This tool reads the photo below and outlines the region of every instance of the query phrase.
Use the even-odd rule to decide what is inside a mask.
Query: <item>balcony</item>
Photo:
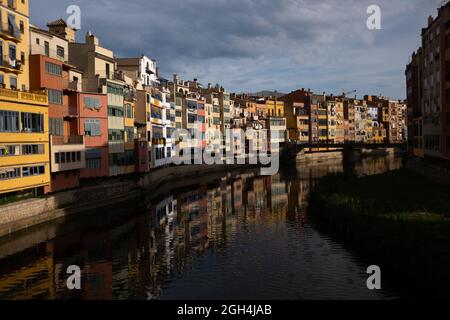
[[[124,93],[124,97],[125,101],[133,102],[133,101],[137,100],[137,95],[136,91],[125,91]]]
[[[120,72],[111,72],[108,74],[107,72],[106,77],[108,80],[123,81],[121,82],[125,81],[125,78],[124,73]]]
[[[2,24],[1,25],[0,36],[6,40],[12,41],[17,43],[21,41],[22,39],[22,35],[20,31],[17,27],[15,28],[8,23],[4,23]]]
[[[0,57],[0,69],[1,71],[19,74],[23,72],[23,67],[22,62],[16,59],[17,58],[12,59],[7,56],[3,56],[5,57]]]
[[[63,106],[62,109],[62,113],[64,118],[77,118],[78,116],[78,111],[77,107]]]
[[[74,136],[51,136],[51,140],[52,146],[74,145],[84,145],[84,136],[76,135],[72,135]]]
[[[65,81],[64,85],[64,89],[65,91],[78,92],[82,92],[82,83],[79,81],[75,81],[63,80]]]
[[[42,105],[48,105],[48,97],[46,92],[29,92],[19,91],[2,88],[0,88],[0,100],[6,100],[12,102],[25,103],[29,104]]]

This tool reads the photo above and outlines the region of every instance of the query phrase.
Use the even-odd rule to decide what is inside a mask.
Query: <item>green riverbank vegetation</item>
[[[310,219],[322,231],[331,234],[347,244],[369,265],[377,265],[381,268],[383,285],[401,297],[410,298],[450,298],[450,187],[440,185],[405,169],[378,175],[359,178],[353,175],[334,175],[323,178],[310,193]]]

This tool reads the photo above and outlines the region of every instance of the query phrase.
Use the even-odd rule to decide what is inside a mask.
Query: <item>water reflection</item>
[[[228,175],[207,185],[195,183],[185,190],[175,190],[165,197],[154,199],[149,195],[145,206],[138,206],[136,202],[112,209],[102,214],[92,213],[75,220],[60,221],[34,228],[27,233],[0,242],[0,299],[28,299],[32,298],[53,299],[303,299],[337,299],[341,298],[370,299],[386,298],[385,292],[369,292],[365,286],[365,268],[348,250],[315,230],[309,223],[306,215],[307,195],[312,184],[321,176],[346,170],[341,161],[329,160],[325,162],[299,166],[293,175],[285,174],[262,178],[252,173]],[[354,167],[358,175],[369,175],[399,168],[402,161],[392,157],[360,160]],[[68,291],[66,285],[66,268],[72,264],[82,268],[82,291]]]

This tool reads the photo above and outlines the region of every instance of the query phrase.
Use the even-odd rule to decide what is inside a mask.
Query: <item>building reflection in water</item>
[[[165,288],[190,268],[195,260],[207,251],[214,252],[232,243],[242,229],[261,224],[274,227],[280,223],[297,223],[302,226],[307,225],[307,196],[314,181],[327,174],[341,172],[345,169],[340,161],[327,161],[319,164],[298,166],[298,176],[283,178],[279,175],[268,177],[259,177],[251,173],[225,177],[208,185],[194,185],[185,190],[177,190],[164,198],[154,199],[139,211],[126,215],[120,220],[97,218],[76,222],[76,228],[69,228],[65,222],[47,226],[56,229],[54,239],[38,243],[29,240],[29,248],[10,254],[11,246],[0,246],[0,299],[158,299],[163,297]],[[363,159],[355,168],[358,175],[369,175],[399,168],[402,160],[391,158]],[[68,291],[66,285],[67,275],[66,270],[69,265],[79,265],[82,271],[82,291]],[[8,248],[8,254],[2,253],[3,248]],[[122,208],[121,212],[128,211]]]

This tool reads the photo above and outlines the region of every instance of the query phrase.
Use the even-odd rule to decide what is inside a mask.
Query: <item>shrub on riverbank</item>
[[[355,176],[341,175],[325,177],[312,191],[310,197],[310,219],[325,230],[332,233],[351,244],[369,265],[375,264],[380,266],[387,282],[403,297],[450,297],[450,234],[450,188],[432,182],[405,169],[380,175],[359,178]]]

